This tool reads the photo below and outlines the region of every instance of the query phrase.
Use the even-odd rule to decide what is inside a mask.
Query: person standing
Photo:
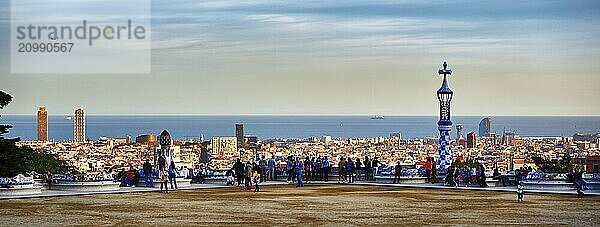
[[[373,178],[371,179],[375,179],[375,177],[378,173],[378,168],[380,163],[379,162],[377,157],[375,157],[372,162],[373,174],[372,172]]]
[[[309,157],[307,156],[303,164],[304,164],[304,173],[306,180],[307,183],[310,183],[311,171],[311,163]]]
[[[290,156],[289,155],[286,165],[286,171],[288,175],[287,182],[290,183],[293,181],[293,174],[295,171],[295,162],[292,161],[292,157]]]
[[[365,181],[368,181],[372,171],[372,162],[370,161],[368,156],[366,156],[364,162],[365,166],[364,169]]]
[[[260,181],[260,176],[256,170],[253,174],[252,178],[255,186],[254,191],[255,194],[257,192],[260,191],[259,185]]]
[[[242,184],[244,176],[244,164],[240,161],[239,157],[236,161],[236,162],[233,167],[233,169],[237,179],[237,185],[238,187]]]
[[[356,174],[356,180],[360,180],[360,177],[362,173],[362,163],[360,159],[360,157],[357,157],[355,164]]]
[[[147,187],[154,187],[153,179],[152,174],[152,166],[149,161],[149,159],[146,159],[146,161],[143,165],[144,179],[146,188]]]
[[[171,161],[169,168],[169,172],[168,175],[171,187],[171,189],[178,189],[176,181],[176,168],[174,162],[175,161]]]
[[[435,183],[439,182],[438,181],[437,164],[434,157],[431,157],[432,169],[432,184]]]
[[[471,181],[472,184],[476,184],[477,182],[477,171],[475,167],[471,167],[470,169]]]
[[[262,182],[266,181],[267,176],[267,161],[266,161],[264,156],[262,156],[262,157],[258,163],[260,170],[259,174],[260,176],[260,182]]]
[[[346,163],[344,158],[342,156],[338,164],[338,183],[344,183],[345,181]]]
[[[303,172],[305,168],[303,163],[299,158],[296,163],[296,170],[295,168],[296,173],[297,183],[297,187],[303,187],[304,185],[303,186],[302,178]]]
[[[519,183],[517,187],[517,196],[518,202],[522,202],[523,201],[524,193],[524,186],[522,181],[520,182]]]
[[[426,183],[431,183],[431,175],[432,165],[430,157],[427,157],[427,159],[425,163],[425,171],[426,179]]]
[[[48,188],[48,190],[51,190],[51,186],[53,182],[53,176],[51,172],[49,171],[48,170],[45,176],[45,178]]]
[[[158,159],[159,171],[159,175],[161,182],[160,190],[162,193],[163,187],[164,184],[164,192],[167,193],[168,193],[167,177],[166,168],[166,159],[162,156],[161,155]]]
[[[275,163],[274,156],[273,156],[268,160],[267,165],[267,180],[275,180]]]
[[[400,161],[397,161],[397,162],[394,169],[395,171],[394,175],[394,179],[393,183],[395,184],[396,183],[400,183],[401,170],[402,172]]]
[[[310,166],[311,174],[310,180],[313,181],[317,180],[317,174],[318,170],[317,167],[317,163],[314,157],[310,159]]]
[[[482,164],[480,164],[479,167],[478,177],[479,177],[478,181],[480,186],[483,187],[488,187],[486,180],[485,170],[485,166]]]
[[[318,155],[316,163],[317,173],[317,180],[323,180],[323,158],[319,156]]]
[[[330,162],[328,158],[324,156],[322,164],[323,166],[323,178],[325,182],[328,182],[328,177],[330,170]]]
[[[462,169],[462,176],[461,176],[464,181],[465,187],[468,187],[471,183],[470,179],[471,179],[470,169],[469,167],[465,165]]]
[[[355,165],[352,159],[349,156],[347,163],[347,178],[349,183],[353,183],[354,182],[355,166]]]
[[[251,162],[249,161],[247,161],[245,168],[245,186],[246,190],[248,190],[250,189],[252,185],[251,184],[251,179],[253,172],[252,173],[253,166]]]

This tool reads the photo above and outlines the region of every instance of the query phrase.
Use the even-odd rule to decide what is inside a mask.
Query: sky
[[[600,38],[600,2],[596,1],[331,1],[185,1],[152,1],[151,28],[151,74],[10,74],[10,1],[0,1],[0,89],[14,96],[13,102],[1,114],[35,114],[38,106],[47,106],[49,114],[71,114],[76,107],[83,106],[88,114],[187,114],[376,115],[438,115],[438,103],[435,92],[442,83],[437,71],[445,60],[453,71],[448,83],[455,93],[452,103],[452,114],[485,116],[502,115],[600,115]]]

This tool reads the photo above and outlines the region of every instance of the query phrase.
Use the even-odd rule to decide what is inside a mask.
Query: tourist
[[[304,173],[306,180],[304,180],[308,183],[310,183],[311,169],[311,165],[309,157],[306,157],[303,164],[304,164]]]
[[[365,167],[364,168],[365,172],[364,170],[365,181],[369,180],[369,177],[372,171],[371,161],[370,161],[368,156],[366,156],[364,162]]]
[[[316,160],[317,176],[317,180],[323,180],[323,158],[319,156],[318,155]]]
[[[175,164],[173,160],[171,160],[171,162],[169,166],[169,170],[168,174],[169,182],[170,180],[171,189],[178,189],[176,181],[176,173],[177,175]]]
[[[259,191],[260,191],[259,185],[260,181],[260,176],[256,170],[253,174],[252,179],[254,183],[254,193],[258,192]]]
[[[253,167],[252,163],[249,161],[247,161],[245,168],[245,188],[246,190],[250,190],[252,186],[251,184],[251,180]]]
[[[455,166],[454,165],[453,170],[451,175],[452,177],[452,184],[454,187],[455,188],[459,187],[461,175],[460,174],[459,167]]]
[[[394,168],[394,179],[393,183],[395,184],[396,183],[400,183],[400,177],[402,169],[400,162],[401,161],[397,161],[397,162]]]
[[[154,187],[152,172],[152,166],[148,159],[147,158],[145,162],[143,165],[143,169],[145,186],[148,187]]]
[[[527,175],[528,175],[528,172],[526,166],[522,166],[524,167],[521,167],[521,172],[520,170],[521,175],[520,180],[523,181],[525,180]]]
[[[326,157],[324,157],[323,160],[322,164],[323,166],[323,177],[325,182],[328,182],[328,176],[331,168],[329,159]]]
[[[190,167],[188,169],[187,167],[188,173],[188,179],[192,179],[193,182],[193,180],[195,175],[194,174],[194,169]]]
[[[363,170],[362,163],[359,157],[358,156],[355,163],[356,175],[356,180],[360,180],[360,176],[361,176]]]
[[[234,185],[235,183],[234,177],[234,173],[230,168],[228,171],[227,169],[225,176],[226,174],[226,179],[228,187],[230,185]]]
[[[273,154],[269,160],[268,159],[267,166],[267,180],[276,180],[275,177],[275,163],[274,156]]]
[[[194,183],[198,183],[199,181],[198,177],[200,169],[199,165],[196,165],[191,172],[191,178],[192,178],[191,182]]]
[[[507,176],[503,176],[499,171],[497,165],[494,169],[492,177],[492,179],[497,180],[501,182],[503,187],[507,186],[506,185],[506,184],[510,185],[510,183]]]
[[[485,170],[485,166],[482,164],[479,165],[478,179],[479,185],[482,187],[488,187],[486,179]]]
[[[240,160],[238,157],[236,161],[232,168],[236,176],[237,180],[237,184],[238,188],[242,184],[244,177],[244,169],[245,169],[244,165]]]
[[[312,157],[310,161],[311,169],[311,181],[315,181],[316,180],[317,172],[317,164],[314,157],[313,158]]]
[[[477,182],[477,171],[475,167],[471,167],[470,170],[470,182],[474,184]]]
[[[431,183],[433,184],[438,182],[437,165],[437,164],[434,157],[431,157],[432,169],[432,181]]]
[[[373,177],[372,179],[374,180],[376,175],[378,174],[378,168],[380,163],[379,162],[377,157],[375,157],[372,162],[372,165],[371,165],[373,169],[372,175]]]
[[[167,177],[166,168],[166,160],[163,155],[158,158],[159,172],[159,176],[161,180],[161,184],[160,189],[161,193],[163,190],[163,184],[164,186],[164,192],[167,193],[168,193]]]
[[[465,165],[462,169],[462,176],[461,176],[464,181],[465,187],[468,187],[471,183],[471,178],[470,169],[469,167]]]
[[[431,183],[431,175],[432,165],[430,157],[427,157],[426,160],[424,167],[425,167],[426,183]]]
[[[522,181],[520,182],[519,183],[517,187],[517,196],[518,202],[522,202],[523,201],[524,193],[524,186]]]
[[[345,159],[342,157],[340,157],[340,160],[338,164],[338,183],[345,183],[345,179],[346,165]]]
[[[258,164],[260,171],[258,172],[260,176],[260,182],[264,182],[266,180],[267,168],[267,161],[266,161],[264,156],[262,156],[262,157],[258,163]]]
[[[578,191],[588,190],[586,189],[588,189],[587,184],[587,183],[583,178],[583,176],[584,172],[578,168],[578,169],[575,170],[573,174],[573,181]]]
[[[45,180],[47,184],[48,188],[48,190],[51,190],[51,186],[53,182],[53,176],[50,171],[47,171],[46,175],[45,176]]]
[[[206,167],[201,165],[199,170],[198,177],[198,183],[203,184],[207,183],[206,182],[207,169]]]
[[[287,182],[290,183],[293,181],[293,174],[295,170],[295,166],[294,168],[295,162],[292,162],[292,157],[290,156],[288,156],[288,159],[286,165],[286,171],[288,175]]]
[[[295,166],[296,167],[295,172],[297,180],[297,187],[302,187],[304,186],[302,180],[302,175],[305,168],[303,162],[299,159],[298,159]]]
[[[354,181],[355,167],[355,165],[352,159],[349,157],[346,165],[347,167],[347,175],[348,183],[353,183]]]
[[[121,184],[126,187],[135,187],[135,184],[137,180],[136,173],[137,171],[130,167],[131,168],[127,171],[122,179],[122,180]],[[76,180],[75,178],[74,180]]]

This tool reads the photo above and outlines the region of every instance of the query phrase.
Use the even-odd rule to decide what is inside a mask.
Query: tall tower
[[[48,114],[45,106],[40,106],[37,113],[37,123],[38,141],[48,141]]]
[[[235,123],[236,133],[237,142],[240,143],[244,142],[244,125],[240,123],[236,124]]]
[[[74,121],[74,141],[77,142],[84,142],[85,140],[85,116],[83,108],[79,107],[75,110]]]
[[[491,122],[489,117],[486,117],[482,119],[479,124],[479,136],[490,136],[491,130]]]
[[[438,151],[440,157],[439,160],[439,168],[444,172],[447,167],[452,163],[452,157],[450,143],[450,132],[452,128],[452,123],[450,119],[450,105],[453,94],[453,92],[448,85],[447,76],[451,75],[452,71],[447,68],[447,63],[445,61],[442,69],[438,70],[438,74],[443,76],[443,80],[442,84],[440,88],[437,92],[437,97],[440,103],[440,111],[439,115],[438,128],[440,133]]]

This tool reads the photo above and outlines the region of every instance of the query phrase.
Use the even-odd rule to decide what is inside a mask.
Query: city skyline
[[[204,2],[183,1],[175,3],[152,3],[152,73],[147,75],[94,74],[88,75],[64,74],[10,74],[7,50],[10,31],[9,6],[7,2],[0,3],[0,49],[3,53],[0,63],[0,83],[5,91],[15,96],[14,102],[4,110],[2,114],[34,114],[37,106],[47,106],[50,114],[69,114],[75,106],[84,106],[87,112],[97,115],[115,114],[140,115],[419,115],[435,116],[437,112],[435,90],[440,79],[435,75],[441,61],[447,60],[454,70],[449,86],[461,93],[453,99],[453,116],[600,116],[600,106],[592,105],[600,95],[600,78],[593,73],[600,71],[597,61],[600,51],[596,39],[600,32],[597,12],[600,4],[593,1],[524,3],[520,2],[499,3],[443,2],[431,1],[412,3],[398,1],[362,2],[311,2],[301,3],[208,1]]]

